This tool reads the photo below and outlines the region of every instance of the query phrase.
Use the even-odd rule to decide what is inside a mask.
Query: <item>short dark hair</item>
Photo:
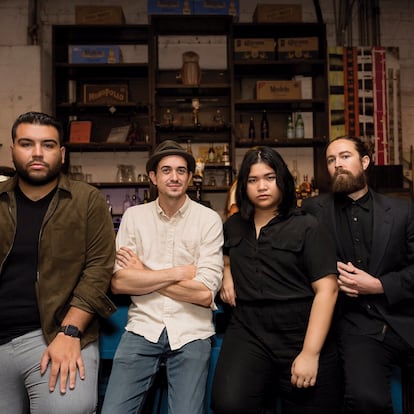
[[[19,125],[25,123],[39,125],[51,126],[55,128],[58,132],[60,145],[64,144],[63,143],[63,133],[64,135],[62,123],[52,116],[45,113],[32,111],[20,115],[13,124],[11,132],[12,141],[14,142],[16,137],[16,131]]]
[[[247,151],[243,159],[237,179],[236,197],[236,201],[243,219],[248,220],[253,217],[255,208],[247,196],[247,185],[251,167],[254,164],[263,162],[275,171],[276,175],[276,183],[282,195],[282,199],[278,207],[278,211],[279,215],[286,215],[296,207],[296,196],[294,180],[285,162],[279,153],[271,147],[263,146],[258,146]]]

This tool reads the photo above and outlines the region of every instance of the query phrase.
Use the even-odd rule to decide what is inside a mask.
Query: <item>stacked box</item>
[[[294,5],[272,4],[257,4],[254,13],[253,18],[253,22],[258,23],[273,23],[296,22],[302,22],[302,9],[301,5]]]
[[[285,80],[277,81],[273,80],[271,81],[256,81],[256,98],[259,100],[293,100],[302,98],[301,93],[301,81],[291,81]]]
[[[193,0],[193,14],[217,14],[226,15],[239,16],[239,0]]]
[[[319,41],[317,37],[302,37],[294,38],[278,38],[277,45],[278,57],[280,60],[301,59],[317,59],[319,56]]]
[[[121,50],[119,46],[113,45],[104,45],[100,46],[96,45],[69,45],[69,63],[93,63],[97,64],[108,63],[120,63],[122,59]]]
[[[273,60],[275,57],[275,42],[273,38],[245,38],[243,39],[234,39],[234,45],[235,59],[250,59]]]
[[[84,103],[100,105],[107,105],[124,104],[128,103],[128,85],[124,84],[85,84],[83,88],[83,95]]]
[[[122,8],[121,6],[75,6],[75,20],[76,24],[121,24],[125,23],[125,19]]]
[[[193,0],[148,0],[147,5],[147,15],[158,14],[189,14],[193,13]]]

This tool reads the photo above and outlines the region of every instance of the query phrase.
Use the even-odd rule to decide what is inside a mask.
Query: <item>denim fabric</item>
[[[0,413],[26,414],[30,408],[30,414],[88,414],[95,413],[97,404],[97,391],[99,356],[99,349],[97,341],[89,345],[82,350],[82,356],[85,366],[86,377],[84,381],[77,376],[75,390],[68,390],[64,395],[59,392],[59,381],[54,392],[49,392],[48,384],[50,369],[41,377],[40,370],[40,363],[41,357],[46,348],[46,343],[40,329],[16,338],[0,347],[0,384]]]
[[[168,389],[168,414],[205,414],[205,395],[211,348],[211,339],[193,341],[172,352],[165,328],[158,342],[154,343],[148,341],[143,337],[127,331],[123,335],[114,358],[112,370],[106,392],[102,410],[102,414],[109,414],[120,413],[124,414],[141,412],[146,397],[155,379],[161,363],[165,362],[167,375]]]

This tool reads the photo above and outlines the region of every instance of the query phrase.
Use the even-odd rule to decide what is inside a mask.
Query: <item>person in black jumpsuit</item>
[[[233,306],[232,315],[226,331],[216,368],[212,391],[212,407],[215,414],[244,414],[263,413],[270,396],[280,395],[283,414],[337,414],[340,403],[340,377],[336,345],[329,333],[338,291],[335,246],[327,232],[314,217],[297,210],[294,181],[284,161],[278,152],[269,147],[258,147],[247,151],[239,172],[236,196],[239,212],[229,218],[224,225],[225,242],[224,247],[225,267],[221,299]]]

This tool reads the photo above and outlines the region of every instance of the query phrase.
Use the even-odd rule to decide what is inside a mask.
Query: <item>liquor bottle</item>
[[[299,186],[299,172],[297,168],[297,160],[293,160],[292,165],[293,163],[293,166],[291,172],[292,175],[294,180],[295,186],[295,188],[298,188]]]
[[[138,189],[136,188],[134,193],[131,198],[132,205],[137,205],[141,203],[141,200],[139,196]]]
[[[212,163],[215,161],[216,157],[215,151],[213,143],[211,143],[208,152],[208,160],[211,164]]]
[[[222,127],[224,124],[224,118],[222,114],[220,109],[217,109],[215,116],[214,115],[214,120],[217,126]]]
[[[261,122],[260,126],[261,130],[261,139],[268,139],[269,137],[269,125],[267,117],[267,113],[266,110],[263,110]]]
[[[311,196],[312,190],[311,184],[308,179],[308,175],[306,173],[303,177],[303,181],[300,186],[300,193],[303,199]]]
[[[171,127],[173,125],[174,117],[171,111],[171,109],[167,108],[164,114],[164,120],[166,125]]]
[[[187,140],[186,152],[192,155],[193,153],[192,151],[191,140]]]
[[[226,167],[230,165],[230,156],[228,146],[228,144],[224,144],[222,156],[222,161]]]
[[[106,195],[106,203],[110,214],[113,215],[113,206],[111,202],[110,195]]]
[[[288,116],[287,131],[287,138],[290,139],[294,138],[295,136],[295,130],[292,119],[292,116]]]
[[[304,138],[304,124],[303,119],[300,113],[297,116],[296,122],[295,125],[295,134],[296,138]]]
[[[254,120],[253,115],[250,119],[249,128],[248,137],[253,140],[256,138],[255,129]]]
[[[132,206],[132,204],[129,194],[126,194],[125,198],[123,202],[123,212],[125,212],[128,208]]]
[[[144,197],[142,203],[145,204],[149,202],[150,200],[150,194],[148,189],[145,189],[144,192]]]

